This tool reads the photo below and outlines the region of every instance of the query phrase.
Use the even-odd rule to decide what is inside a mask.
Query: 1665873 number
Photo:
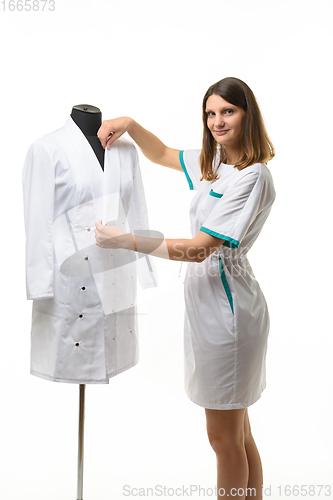
[[[55,0],[2,0],[1,3],[3,11],[36,11],[34,12],[41,11],[55,11]]]

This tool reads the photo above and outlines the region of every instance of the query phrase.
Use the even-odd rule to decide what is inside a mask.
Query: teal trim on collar
[[[226,240],[223,244],[224,245],[230,248],[238,248],[240,244],[238,241],[229,237],[216,232],[212,231],[207,228],[203,226],[201,226],[200,230],[207,233],[212,235],[213,236]]]
[[[193,190],[193,184],[189,176],[185,166],[184,159],[183,154],[184,156],[184,152],[183,150],[179,152],[179,156],[180,162],[187,179],[189,186],[190,190]]]
[[[223,194],[213,191],[213,189],[211,189],[209,193],[209,195],[220,198],[224,195]]]
[[[219,257],[219,267],[221,279],[227,296],[232,312],[234,315],[233,301],[231,292],[226,278],[224,268],[223,270],[222,260],[220,256]]]

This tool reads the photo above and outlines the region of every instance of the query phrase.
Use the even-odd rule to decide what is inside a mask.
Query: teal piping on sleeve
[[[219,255],[219,267],[221,279],[227,296],[233,315],[234,313],[233,304],[233,300],[225,274],[225,272],[223,268],[222,261],[221,257]]]
[[[189,176],[185,166],[183,155],[184,155],[184,151],[183,150],[179,152],[179,156],[180,162],[187,179],[189,186],[190,190],[193,190],[193,184]]]
[[[200,230],[209,234],[215,237],[217,237],[226,240],[223,244],[223,245],[228,247],[231,248],[238,248],[240,244],[238,241],[229,237],[213,231],[203,226],[200,229]]]
[[[213,191],[213,189],[211,189],[209,193],[209,195],[220,198],[224,195],[223,194]]]

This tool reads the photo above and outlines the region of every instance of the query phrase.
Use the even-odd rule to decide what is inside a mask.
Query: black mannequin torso
[[[72,107],[71,117],[76,124],[81,130],[90,144],[101,166],[104,172],[104,150],[98,137],[97,138],[97,133],[102,123],[102,114],[99,108],[90,105],[83,104],[77,105]]]

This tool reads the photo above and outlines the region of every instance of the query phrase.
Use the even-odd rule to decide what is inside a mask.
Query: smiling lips
[[[227,130],[215,130],[214,133],[215,131],[216,135],[223,135],[227,133],[229,131]]]

